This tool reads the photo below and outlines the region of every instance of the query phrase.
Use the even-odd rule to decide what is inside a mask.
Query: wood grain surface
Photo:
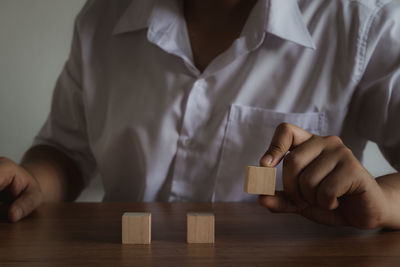
[[[214,214],[210,213],[202,213],[189,212],[187,215],[187,243],[215,243],[215,218]]]
[[[43,206],[29,218],[14,224],[4,221],[0,221],[0,266],[214,266],[267,266],[400,266],[400,232],[392,231],[363,231],[350,228],[335,228],[316,224],[296,215],[272,214],[255,203],[171,203],[61,203]],[[121,223],[122,213],[127,212],[152,212],[152,245],[121,245]],[[215,244],[186,244],[186,215],[187,211],[210,212],[215,213]]]
[[[135,212],[125,212],[122,217],[122,244],[151,244],[151,213]]]
[[[276,174],[277,168],[268,167],[248,166],[246,168],[246,174],[244,184],[244,192],[251,194],[271,195],[275,195]]]

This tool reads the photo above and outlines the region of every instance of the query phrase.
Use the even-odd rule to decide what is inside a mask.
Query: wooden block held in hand
[[[250,194],[271,195],[275,195],[276,172],[276,168],[269,167],[265,167],[247,166],[245,181],[244,186],[244,191]]]
[[[210,213],[199,213],[191,212],[187,214],[187,243],[214,243],[215,239],[215,231],[214,229],[215,225],[215,219],[214,214]]]
[[[151,244],[151,213],[127,212],[125,212],[122,217],[122,244]]]

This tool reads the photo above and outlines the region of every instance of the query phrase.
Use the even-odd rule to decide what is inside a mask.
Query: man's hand
[[[283,185],[284,191],[278,193],[274,196],[260,196],[259,203],[274,212],[289,212],[298,213],[317,222],[332,225],[349,225],[364,229],[372,229],[384,226],[390,212],[387,198],[384,190],[355,157],[351,151],[342,142],[339,137],[333,136],[325,137],[314,135],[294,125],[283,123],[277,127],[269,148],[260,161],[261,166],[275,167],[283,158]]]
[[[8,211],[8,217],[10,221],[15,222],[23,218],[28,215],[40,205],[43,201],[43,196],[39,184],[33,176],[25,169],[7,158],[1,157],[0,160],[0,205]]]

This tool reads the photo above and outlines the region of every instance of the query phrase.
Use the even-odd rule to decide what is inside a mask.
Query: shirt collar
[[[306,25],[302,14],[299,6],[296,0],[261,0],[268,6],[267,10],[269,10],[267,17],[267,21],[265,30],[270,33],[279,37],[293,42],[312,49],[316,49],[315,44],[310,34]]]
[[[259,27],[261,22],[262,30],[284,39],[312,49],[316,48],[315,44],[307,28],[299,6],[296,0],[260,0],[257,4],[257,9],[253,11],[249,18],[249,22],[244,26],[248,28],[243,30],[244,33],[252,27]],[[114,35],[130,32],[142,29],[148,28],[154,16],[155,7],[157,4],[155,0],[134,0],[129,6],[117,23],[113,31]]]
[[[113,30],[113,35],[123,34],[124,33],[131,32],[143,29],[145,29],[149,26],[150,22],[151,14],[153,10],[154,6],[154,0],[133,0],[121,17],[119,19],[116,25]]]

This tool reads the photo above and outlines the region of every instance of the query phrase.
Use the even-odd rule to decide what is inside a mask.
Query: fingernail
[[[262,160],[262,162],[265,163],[263,164],[267,166],[271,166],[273,159],[273,157],[272,156],[268,154],[269,155],[264,156]]]
[[[16,221],[17,221],[21,218],[22,214],[22,210],[20,208],[16,208],[13,210],[12,217],[13,215],[13,220]]]

